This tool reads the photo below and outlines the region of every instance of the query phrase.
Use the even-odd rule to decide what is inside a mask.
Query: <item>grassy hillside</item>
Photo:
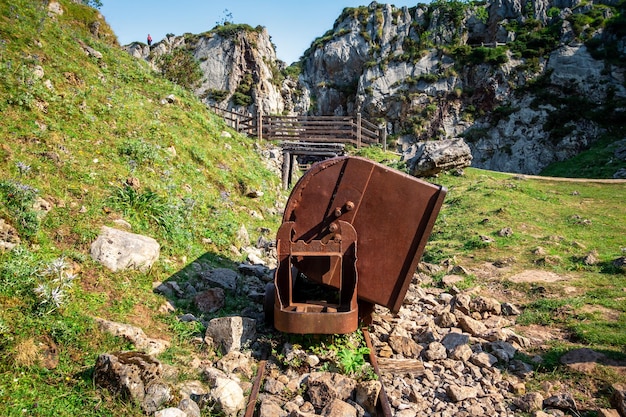
[[[158,359],[185,369],[191,355],[211,354],[190,340],[202,332],[199,324],[181,322],[172,314],[158,311],[165,299],[152,293],[153,283],[168,279],[198,258],[214,266],[231,266],[243,258],[231,249],[242,245],[236,232],[244,225],[253,239],[269,228],[268,239],[275,234],[284,197],[279,189],[280,178],[266,169],[253,141],[231,132],[190,93],[162,79],[142,62],[119,50],[115,37],[96,10],[62,0],[64,15],[49,17],[43,2],[20,0],[0,3],[0,219],[14,227],[22,241],[15,249],[0,253],[0,416],[141,416],[139,407],[121,402],[93,386],[92,370],[99,353],[134,348],[123,340],[102,334],[95,327],[94,316],[140,326],[149,336],[167,339],[173,345]],[[625,345],[626,311],[623,303],[626,274],[610,263],[622,254],[626,232],[625,186],[524,181],[509,176],[468,169],[466,177],[442,176],[436,180],[450,189],[425,258],[434,264],[450,259],[456,264],[474,267],[487,263],[507,264],[500,276],[484,277],[477,274],[466,277],[465,288],[478,285],[525,307],[523,323],[560,327],[571,333],[571,343],[600,347],[619,356]],[[130,223],[134,232],[154,237],[162,245],[161,257],[150,271],[113,273],[91,260],[88,252],[102,225],[114,226],[120,218]],[[511,283],[506,277],[527,268],[549,270],[568,277],[567,285],[576,289],[565,296],[561,283],[545,285],[542,291],[530,285]],[[591,266],[581,263],[580,257],[595,249],[600,263]],[[63,297],[41,290],[64,282]],[[51,209],[45,214],[32,207],[41,197]],[[229,300],[224,315],[237,310],[240,300]],[[503,238],[496,233],[508,226],[514,235]],[[102,54],[102,59],[85,54],[86,46]],[[260,198],[248,197],[250,189],[264,191]],[[486,245],[480,235],[491,237],[495,242]],[[100,23],[97,36],[92,33],[95,21]],[[534,250],[543,246],[543,256]],[[563,344],[552,346],[562,352]]]
[[[64,15],[49,17],[46,2],[19,0],[0,4],[0,218],[17,230],[22,243],[13,251],[0,253],[0,415],[63,415],[141,415],[131,406],[113,403],[96,392],[89,374],[98,353],[131,347],[96,332],[92,317],[99,316],[144,326],[147,333],[172,338],[175,330],[194,333],[171,317],[156,313],[163,300],[152,292],[152,282],[165,280],[198,257],[226,266],[243,259],[231,251],[231,246],[241,246],[236,233],[243,224],[254,241],[263,227],[275,231],[280,217],[275,207],[281,200],[280,179],[263,166],[253,141],[228,131],[222,120],[211,113],[190,93],[162,79],[144,63],[121,51],[111,30],[96,10],[62,0]],[[114,274],[92,261],[88,252],[102,225],[114,226],[117,219],[129,221],[133,232],[155,237],[161,246],[161,258],[148,273],[128,272]],[[46,274],[59,258],[76,277],[59,308],[35,290],[55,278]],[[55,347],[59,355],[58,367],[47,369],[42,359],[45,346]],[[49,203],[51,210],[45,215],[32,209],[39,197]],[[86,46],[102,54],[102,59],[85,54]],[[263,190],[261,198],[246,197],[249,190]],[[97,37],[89,30],[96,22],[100,24]]]

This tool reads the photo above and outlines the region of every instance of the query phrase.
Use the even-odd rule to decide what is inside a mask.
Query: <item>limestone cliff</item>
[[[418,141],[463,137],[472,149],[474,166],[497,170],[525,173],[538,173],[550,163],[567,159],[587,148],[613,126],[623,126],[626,116],[624,4],[615,0],[488,0],[484,2],[467,2],[459,0],[439,0],[409,8],[373,2],[368,7],[346,8],[330,30],[313,42],[299,63],[285,71],[285,64],[278,60],[265,28],[243,25],[219,26],[201,35],[171,36],[151,47],[138,43],[126,47],[130,53],[156,63],[158,56],[169,53],[175,48],[187,48],[199,62],[204,75],[195,92],[207,102],[250,111],[260,109],[265,113],[287,113],[327,115],[352,115],[358,112],[371,121],[385,123],[390,138],[395,139],[399,150],[405,150]]]
[[[261,27],[253,28],[247,25],[225,24],[199,35],[187,34],[180,36],[169,35],[163,40],[149,47],[141,43],[134,43],[124,48],[134,56],[148,60],[157,70],[159,66],[159,58],[167,54],[171,54],[176,48],[183,48],[191,53],[198,63],[203,75],[201,81],[195,88],[195,93],[208,104],[215,104],[232,109],[254,112],[259,109],[265,114],[283,113],[289,98],[283,98],[282,92],[290,90],[289,83],[280,75],[285,63],[276,59],[275,49],[265,28]]]
[[[366,118],[386,120],[389,135],[398,137],[399,147],[406,149],[414,141],[464,136],[472,149],[474,166],[513,172],[536,173],[552,162],[572,157],[598,139],[603,131],[602,114],[615,121],[625,118],[624,60],[626,53],[623,30],[610,30],[611,17],[618,12],[613,2],[581,2],[577,0],[498,0],[471,4],[453,0],[399,9],[387,4],[372,3],[366,8],[346,8],[331,30],[313,43],[302,64],[302,80],[310,91],[313,112],[319,114],[351,114],[360,111]],[[596,59],[608,51],[616,54],[613,60]]]

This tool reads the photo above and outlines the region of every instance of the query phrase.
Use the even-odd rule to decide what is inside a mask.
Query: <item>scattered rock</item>
[[[221,411],[226,417],[234,417],[238,415],[240,411],[245,408],[245,399],[243,390],[238,382],[227,377],[219,372],[213,372],[217,369],[212,370],[210,368],[205,371],[205,375],[211,388],[208,396],[211,403],[215,404],[217,411]]]
[[[460,402],[472,398],[476,398],[477,394],[477,391],[475,387],[459,386],[454,384],[450,384],[446,389],[446,393],[451,400],[455,402]]]
[[[589,266],[597,265],[599,261],[597,251],[591,251],[582,258],[582,263]]]
[[[626,271],[626,257],[621,257],[616,259],[612,262],[612,265],[617,268],[621,269],[624,271]]]
[[[11,250],[19,244],[21,240],[16,229],[9,224],[5,223],[4,219],[0,218],[0,252],[4,251]]]
[[[157,241],[152,238],[104,226],[103,226],[99,237],[91,244],[91,255],[94,260],[99,262],[114,272],[126,269],[138,269],[142,271],[147,271],[159,257],[160,250],[160,246]]]
[[[479,296],[471,300],[470,304],[470,308],[472,311],[476,311],[480,313],[484,313],[486,312],[498,315],[502,314],[501,313],[501,306],[500,302],[492,298]]]
[[[577,411],[577,407],[574,398],[570,394],[566,393],[561,393],[545,399],[542,405],[547,408],[556,408],[561,410],[570,411]]]
[[[201,277],[204,282],[211,286],[218,287],[222,288],[226,290],[233,291],[236,289],[239,277],[236,271],[226,268],[219,268],[209,271],[205,271],[201,273]]]
[[[122,337],[129,341],[137,348],[145,352],[149,355],[157,355],[164,352],[171,344],[167,341],[148,337],[141,328],[126,324],[114,322],[99,318],[94,318],[101,331],[105,332],[117,337]]]
[[[221,288],[212,288],[197,294],[193,299],[193,303],[200,312],[205,313],[212,313],[217,311],[224,307],[225,301],[225,291]]]
[[[154,413],[159,407],[170,399],[169,387],[161,381],[163,371],[160,362],[146,354],[135,352],[122,352],[111,354],[103,354],[98,357],[94,369],[94,381],[97,386],[107,389],[114,395],[120,396],[121,398],[139,403],[145,413]]]
[[[473,336],[479,336],[485,334],[487,331],[487,327],[481,322],[470,317],[466,316],[462,316],[458,318],[459,325],[462,329]]]
[[[542,409],[543,405],[543,396],[538,393],[530,393],[518,398],[513,401],[516,406],[521,410],[528,413]]]
[[[448,358],[447,357],[446,349],[444,345],[438,342],[433,342],[429,344],[427,349],[422,352],[424,358],[429,361],[433,361],[440,360]]]
[[[626,416],[626,384],[617,383],[612,385],[613,394],[611,398],[611,405],[619,412],[621,416]]]
[[[322,417],[357,417],[357,411],[355,407],[346,402],[339,399],[332,399],[323,409],[321,413]]]
[[[234,350],[240,350],[246,344],[254,340],[256,336],[256,320],[244,317],[222,317],[210,320],[207,326],[205,337],[207,344],[220,348],[224,354]]]
[[[338,399],[344,401],[353,397],[357,383],[352,379],[340,374],[327,372],[314,372],[309,377],[307,382],[308,390],[307,392],[311,403],[316,409],[322,409],[334,399]]]
[[[498,236],[503,237],[511,237],[513,234],[513,232],[511,228],[509,227],[505,227],[507,228],[504,228],[499,231],[498,232]]]

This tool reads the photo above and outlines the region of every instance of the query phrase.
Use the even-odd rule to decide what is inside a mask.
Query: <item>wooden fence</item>
[[[359,148],[363,145],[381,144],[386,150],[386,130],[364,119],[358,113],[356,117],[344,116],[279,116],[245,113],[240,113],[212,106],[214,112],[224,118],[231,127],[240,132],[256,137],[261,140],[297,141],[315,143],[350,143]]]

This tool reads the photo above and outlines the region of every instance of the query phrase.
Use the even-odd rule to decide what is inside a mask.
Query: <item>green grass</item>
[[[243,224],[254,240],[261,227],[276,231],[280,218],[273,205],[283,198],[279,178],[264,167],[252,141],[231,131],[232,137],[223,137],[222,132],[230,130],[190,92],[165,80],[146,65],[119,49],[116,38],[96,10],[63,0],[64,15],[49,19],[44,3],[21,0],[0,3],[0,110],[3,116],[0,126],[0,217],[17,229],[22,244],[0,256],[0,415],[98,415],[143,415],[139,408],[113,399],[93,386],[91,372],[98,353],[132,348],[123,340],[102,335],[93,325],[93,316],[128,323],[141,319],[144,331],[174,340],[163,360],[172,361],[192,349],[188,335],[197,332],[157,312],[164,300],[152,291],[152,282],[166,280],[197,258],[209,259],[211,265],[236,264],[230,249],[237,231]],[[161,245],[161,257],[150,271],[113,274],[90,259],[89,250],[102,225],[112,226],[119,217],[130,223],[133,232],[153,236]],[[71,287],[64,287],[62,303],[50,304],[53,287],[37,292],[40,285],[51,285],[50,277],[41,274],[48,262],[64,257],[77,276]],[[39,345],[46,340],[54,341],[59,353],[59,364],[50,370],[43,367]],[[53,208],[45,215],[31,209],[36,198],[44,198]],[[101,60],[84,55],[81,42],[102,53]],[[100,19],[100,37],[92,37],[88,26]],[[263,190],[264,197],[252,199],[245,195],[248,189]],[[161,100],[174,93],[175,103],[161,105]],[[33,75],[36,66],[43,67],[43,78]],[[232,300],[231,311],[242,303]]]
[[[614,173],[621,168],[626,168],[626,163],[614,157],[617,140],[623,138],[623,135],[608,135],[593,145],[587,150],[565,161],[553,163],[544,169],[540,175],[559,177],[582,178],[612,178]]]

